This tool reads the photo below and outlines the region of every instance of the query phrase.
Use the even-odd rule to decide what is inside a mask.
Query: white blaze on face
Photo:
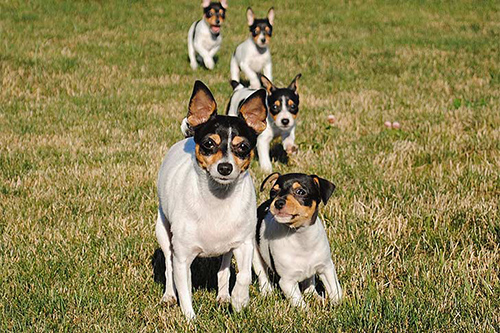
[[[281,109],[279,113],[277,115],[275,119],[275,122],[276,126],[282,129],[288,129],[294,126],[294,119],[293,114],[289,112],[287,104],[286,97],[282,95],[280,104]],[[286,124],[282,121],[286,118],[285,122]],[[286,123],[286,120],[288,120],[288,123]]]

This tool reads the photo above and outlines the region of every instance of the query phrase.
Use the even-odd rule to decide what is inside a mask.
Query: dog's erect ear
[[[190,126],[194,128],[206,122],[217,114],[217,105],[213,96],[208,87],[201,81],[197,80],[194,86],[192,95],[189,104],[187,117],[187,121]]]
[[[313,179],[319,190],[321,198],[324,204],[326,204],[331,196],[333,192],[335,189],[335,185],[329,181],[319,177],[315,175],[310,175]]]
[[[277,89],[276,88],[274,85],[265,75],[259,74],[259,76],[261,83],[265,89],[266,89],[269,94]]]
[[[288,89],[291,89],[296,94],[298,94],[298,81],[301,77],[301,73],[297,74],[288,87]]]
[[[248,6],[246,14],[247,16],[248,25],[251,26],[253,25],[255,18],[255,16],[253,11],[250,6],[249,8]]]
[[[220,2],[223,8],[226,9],[227,9],[228,5],[227,4],[227,0],[220,0]]]
[[[211,1],[212,0],[202,0],[202,7],[205,8],[206,8],[210,5]]]
[[[264,190],[268,183],[271,183],[271,186],[274,186],[274,184],[279,177],[281,176],[280,173],[276,172],[274,172],[266,177],[263,181],[260,187],[260,192],[262,192]]]
[[[266,128],[267,125],[266,120],[267,116],[266,97],[266,91],[263,89],[258,89],[244,101],[239,110],[240,116],[245,120],[246,124],[254,130],[258,134],[262,133]]]
[[[275,14],[274,9],[275,8],[271,7],[268,12],[267,16],[268,20],[272,27],[274,24],[274,20]]]

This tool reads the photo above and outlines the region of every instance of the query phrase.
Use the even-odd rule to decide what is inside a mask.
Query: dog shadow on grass
[[[201,289],[209,291],[217,291],[217,274],[223,257],[219,256],[220,257],[206,258],[197,257],[193,262],[191,266],[192,284],[193,289],[197,290]],[[165,289],[166,280],[165,275],[165,257],[161,249],[157,248],[153,254],[152,261],[154,281],[163,286],[163,292]],[[236,278],[235,277],[236,273],[232,264],[230,268],[231,273],[230,278],[230,291],[234,287]]]

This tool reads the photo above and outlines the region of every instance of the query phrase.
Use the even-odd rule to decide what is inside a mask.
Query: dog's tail
[[[166,280],[165,273],[166,269],[165,262],[165,258],[164,254],[161,249],[162,248],[157,248],[154,253],[151,259],[151,262],[153,270],[153,277],[155,282],[164,285],[166,284]]]

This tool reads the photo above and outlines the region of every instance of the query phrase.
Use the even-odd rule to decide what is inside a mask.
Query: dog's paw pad
[[[296,145],[290,145],[292,146],[288,146],[286,149],[287,154],[296,154],[298,151],[298,146]]]
[[[161,300],[161,303],[168,307],[172,306],[177,304],[177,300],[175,296],[168,295],[164,295]]]
[[[216,299],[216,300],[219,304],[224,305],[230,302],[231,299],[229,295],[218,295]]]

